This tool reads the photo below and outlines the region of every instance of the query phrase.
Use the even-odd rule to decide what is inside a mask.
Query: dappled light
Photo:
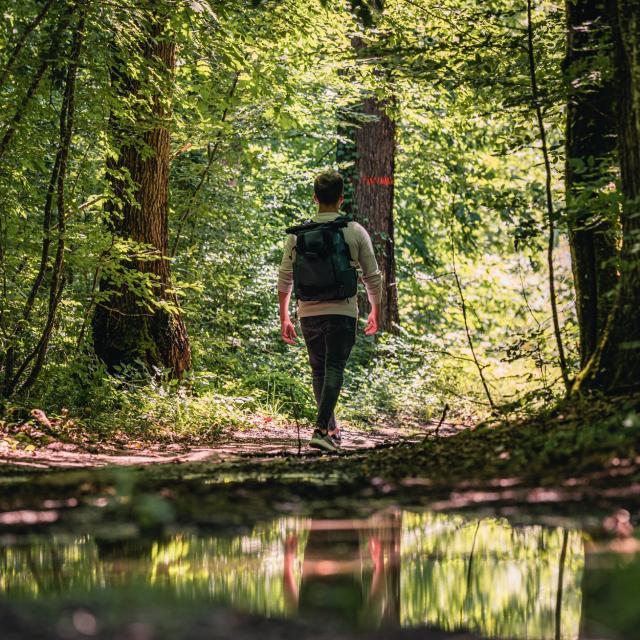
[[[633,640],[640,634],[640,0],[0,0],[0,636],[15,640]]]

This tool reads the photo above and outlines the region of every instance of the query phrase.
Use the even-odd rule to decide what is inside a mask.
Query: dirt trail
[[[0,441],[0,464],[31,469],[78,468],[120,465],[176,464],[200,462],[220,463],[251,458],[259,459],[298,454],[298,432],[295,424],[280,425],[275,422],[265,422],[253,428],[229,430],[213,443],[200,446],[181,444],[153,444],[134,442],[127,446],[116,447],[107,445],[84,448],[75,444],[56,442],[28,451],[24,449],[12,449],[5,441]],[[346,452],[358,450],[372,449],[401,442],[418,442],[437,427],[436,423],[403,424],[397,426],[383,425],[366,429],[343,426],[343,448]],[[312,427],[300,426],[300,448],[302,455],[317,456],[307,445],[312,433]],[[445,436],[455,434],[462,428],[446,422],[440,427],[439,434]]]

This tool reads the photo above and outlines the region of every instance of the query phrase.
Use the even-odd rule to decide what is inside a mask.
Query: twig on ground
[[[439,431],[446,417],[447,413],[449,409],[449,405],[445,403],[440,421],[439,422],[434,433],[436,439],[439,435]]]
[[[297,433],[297,438],[298,450],[297,454],[299,458],[301,455],[301,443],[300,426],[298,414],[298,409],[293,390],[291,387],[290,392],[292,405],[295,423],[296,423]]]
[[[430,436],[439,437],[440,429],[444,423],[447,414],[450,407],[449,407],[448,403],[445,403],[440,419],[434,431],[427,432],[422,441],[422,442],[426,442]]]
[[[455,255],[455,246],[453,226],[453,217],[452,215],[451,230],[451,257],[452,271],[459,296],[465,331],[472,358],[475,364],[489,404],[492,410],[496,410],[496,406],[491,395],[487,381],[484,374],[484,370],[487,365],[482,365],[479,361],[476,354],[469,324],[467,312],[467,307],[462,286],[457,269]],[[452,213],[455,205],[455,192],[452,201]]]

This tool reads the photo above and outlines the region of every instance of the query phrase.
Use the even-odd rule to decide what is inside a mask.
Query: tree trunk
[[[556,215],[553,199],[552,183],[553,179],[551,161],[543,110],[537,78],[537,73],[534,44],[534,27],[532,15],[533,0],[527,0],[527,50],[529,62],[530,83],[532,104],[535,114],[539,132],[540,144],[545,171],[545,194],[547,218],[547,259],[549,290],[549,298],[553,329],[558,351],[558,362],[565,388],[568,393],[570,389],[569,373],[563,343],[557,303],[554,258]]]
[[[617,0],[613,33],[615,50],[615,72],[618,101],[618,149],[620,162],[623,202],[621,218],[622,228],[621,272],[617,298],[603,337],[594,355],[578,379],[577,389],[582,384],[601,389],[611,394],[630,392],[640,388],[640,285],[640,263],[637,248],[640,237],[640,0]]]
[[[88,8],[86,0],[79,0],[69,4],[55,31],[60,35],[70,26],[71,17],[77,12],[78,20],[72,27],[73,37],[67,60],[63,95],[59,117],[59,135],[54,163],[51,173],[44,207],[42,244],[40,266],[26,301],[21,318],[16,324],[10,338],[4,363],[4,377],[2,391],[5,398],[13,395],[28,367],[34,362],[29,374],[20,387],[21,392],[27,389],[36,381],[45,361],[65,283],[66,211],[66,189],[65,185],[68,161],[71,151],[74,124],[76,83],[85,31],[86,16]],[[49,265],[49,255],[52,242],[54,198],[56,202],[57,222],[55,229],[57,234],[56,251],[49,290],[49,304],[44,326],[36,346],[19,361],[20,354],[18,346],[27,327],[39,292],[44,282]],[[62,56],[66,53],[60,45],[56,55]]]
[[[566,165],[565,169],[567,214],[576,299],[576,308],[579,322],[581,366],[585,365],[594,352],[611,310],[617,278],[617,253],[615,223],[616,201],[607,186],[615,181],[614,157],[616,128],[614,102],[611,98],[613,89],[611,62],[611,27],[607,10],[608,0],[566,0],[567,38],[566,68],[568,97],[566,127]]]
[[[190,367],[190,349],[186,329],[177,308],[177,300],[171,286],[170,264],[168,258],[168,188],[170,153],[168,125],[171,117],[170,109],[167,105],[167,92],[161,94],[126,73],[126,62],[133,51],[121,50],[119,64],[112,69],[112,82],[117,95],[138,97],[133,126],[118,113],[111,113],[111,130],[120,155],[109,166],[115,200],[112,206],[110,223],[115,234],[127,239],[153,247],[156,253],[150,258],[141,259],[138,253],[129,256],[125,267],[150,275],[154,282],[152,307],[126,284],[105,280],[101,281],[101,290],[108,292],[108,300],[97,304],[93,320],[94,346],[99,357],[112,369],[116,366],[141,362],[150,367],[168,368],[176,378]],[[175,64],[175,42],[167,32],[167,18],[156,8],[148,11],[148,37],[142,52],[144,61],[162,77],[162,86],[172,87]],[[123,175],[123,169],[130,177],[129,181]],[[133,197],[128,193],[133,185]]]
[[[37,347],[27,359],[16,376],[16,382],[27,363],[34,357],[34,364],[28,376],[19,390],[25,391],[34,384],[43,367],[54,327],[58,307],[62,299],[65,283],[66,220],[67,216],[66,193],[66,175],[72,139],[75,110],[75,89],[86,24],[87,0],[78,0],[77,4],[80,14],[75,30],[66,78],[64,95],[60,121],[60,143],[55,163],[58,167],[56,181],[57,231],[58,235],[50,285],[48,313],[46,323]]]
[[[339,114],[342,121],[338,130],[339,141],[337,145],[336,160],[341,165],[345,183],[345,201],[342,208],[365,226],[372,238],[376,257],[383,279],[383,291],[380,314],[380,327],[383,331],[394,332],[399,321],[396,276],[394,220],[393,216],[395,155],[396,148],[395,123],[386,112],[387,103],[370,97]],[[361,38],[353,37],[352,45],[357,54],[365,49]]]
[[[357,208],[357,217],[367,229],[371,235],[378,264],[383,276],[383,292],[380,317],[381,328],[386,331],[394,331],[394,324],[398,324],[399,320],[397,297],[393,208],[394,199],[395,137],[395,123],[384,111],[385,105],[372,98],[368,98],[363,102],[362,111],[363,115],[376,118],[364,121],[355,133],[355,139],[357,151],[356,165],[357,181],[355,187],[355,200]]]

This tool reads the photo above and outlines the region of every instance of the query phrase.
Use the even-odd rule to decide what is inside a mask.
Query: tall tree
[[[394,201],[394,178],[396,145],[395,132],[395,123],[386,112],[387,104],[374,98],[366,98],[362,104],[362,114],[367,118],[355,131],[355,145],[357,150],[356,167],[355,197],[357,216],[366,226],[371,234],[378,263],[383,276],[383,292],[380,317],[382,330],[394,332],[394,325],[399,322],[398,302],[397,298],[394,221],[393,211]]]
[[[65,60],[65,67],[55,71],[64,73],[64,86],[59,115],[58,136],[55,157],[49,180],[43,212],[41,254],[39,267],[18,321],[10,337],[3,363],[4,367],[3,394],[8,398],[19,388],[22,392],[34,384],[43,367],[56,321],[65,286],[65,254],[67,247],[68,188],[66,183],[71,152],[74,127],[77,79],[85,33],[86,20],[89,3],[85,0],[77,0],[66,6],[55,32],[60,37],[72,25],[73,31],[70,50]],[[39,292],[44,285],[47,274],[50,275],[48,302],[45,321],[35,346],[26,353],[20,362],[20,344],[33,311]],[[56,248],[52,265],[50,265],[50,255],[53,243]],[[41,79],[44,72],[42,64],[35,75]],[[57,42],[58,56],[63,48],[62,40]],[[49,53],[56,47],[49,46]],[[31,85],[35,89],[36,85],[32,80]],[[54,224],[54,210],[57,216]],[[54,243],[54,229],[57,236]],[[56,59],[54,63],[59,64],[60,60]],[[74,16],[77,22],[71,22]]]
[[[336,158],[339,164],[347,163],[346,176],[345,210],[366,226],[371,235],[377,260],[383,275],[383,292],[380,317],[381,329],[392,332],[399,321],[397,294],[393,207],[394,203],[394,181],[396,142],[395,123],[388,113],[390,105],[388,100],[381,100],[371,97],[366,97],[351,110],[340,114],[343,121],[338,132],[342,140],[338,142]],[[364,27],[373,26],[375,13],[383,10],[383,0],[371,1],[371,6],[366,2],[354,0],[353,4],[357,10]],[[361,37],[353,37],[352,46],[358,57],[368,50]],[[383,79],[384,71],[374,70]]]
[[[618,150],[620,165],[623,203],[621,216],[622,230],[622,245],[620,263],[620,279],[616,300],[602,339],[587,366],[581,373],[576,384],[577,390],[582,385],[598,388],[612,394],[628,392],[640,388],[640,274],[640,261],[637,249],[640,238],[640,0],[615,0],[613,37],[615,50],[615,70],[618,117]]]
[[[117,158],[109,161],[108,168],[115,198],[109,205],[109,223],[115,236],[152,249],[151,253],[132,249],[123,261],[124,268],[149,277],[152,299],[142,297],[130,278],[124,277],[117,281],[112,276],[101,281],[103,298],[97,306],[93,320],[94,347],[99,357],[111,368],[117,365],[143,362],[148,366],[167,367],[177,378],[190,367],[190,348],[186,330],[179,311],[175,292],[172,288],[168,247],[168,187],[170,156],[170,100],[174,74],[176,45],[169,23],[169,2],[142,3],[139,10],[143,26],[143,41],[138,46],[120,42],[114,43],[115,52],[111,75],[115,95],[121,98],[128,108],[118,106],[112,110],[110,123],[114,147],[117,151]],[[137,57],[143,63],[134,69],[130,66]]]
[[[613,90],[612,73],[611,29],[608,0],[566,0],[567,35],[566,74],[568,99],[566,122],[566,179],[567,217],[579,324],[581,365],[585,365],[595,350],[611,309],[617,277],[616,197],[608,187],[616,180],[615,159],[616,136],[615,105],[611,98]]]

